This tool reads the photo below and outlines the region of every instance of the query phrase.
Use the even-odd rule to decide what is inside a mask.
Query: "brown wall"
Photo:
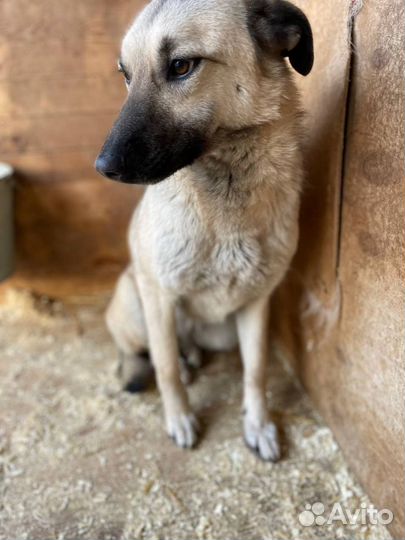
[[[316,53],[315,71],[306,79],[299,79],[308,116],[307,159],[308,183],[303,197],[300,246],[292,269],[274,301],[273,317],[278,346],[294,366],[314,400],[333,429],[352,466],[377,506],[390,508],[397,514],[392,529],[398,538],[404,537],[402,505],[404,494],[404,374],[405,252],[403,229],[405,210],[403,107],[403,7],[399,0],[367,0],[351,31],[348,24],[351,0],[330,1],[296,0],[308,14],[314,29]],[[36,0],[2,0],[0,7],[0,160],[11,162],[18,169],[17,202],[18,271],[14,283],[52,294],[92,292],[110,287],[126,258],[125,228],[140,191],[103,180],[94,173],[92,163],[126,92],[115,67],[120,37],[142,0]],[[357,53],[353,59],[349,45],[353,37]]]
[[[92,165],[98,150],[125,96],[125,86],[116,68],[121,36],[141,4],[141,0],[59,0],[1,0],[0,5],[0,160],[9,162],[17,168],[17,214],[18,270],[16,283],[52,294],[95,291],[110,285],[126,259],[126,241],[125,232],[131,211],[139,195],[139,190],[110,182],[97,177]]]
[[[307,154],[309,185],[304,195],[300,246],[291,271],[274,304],[273,314],[277,346],[293,365],[316,404],[332,428],[350,464],[378,508],[390,508],[396,515],[390,531],[398,538],[405,538],[404,520],[405,340],[405,234],[404,107],[404,6],[401,0],[368,0],[355,21],[352,34],[348,33],[346,9],[342,2],[327,15],[313,1],[308,9],[318,43],[322,40],[312,81],[304,83],[305,101],[310,106],[311,124]],[[348,49],[349,37],[353,38],[355,54],[350,58],[335,52]],[[350,81],[345,98],[342,84],[351,65]],[[325,105],[324,92],[331,98]]]

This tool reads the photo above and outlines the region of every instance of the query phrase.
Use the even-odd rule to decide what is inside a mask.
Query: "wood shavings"
[[[383,526],[351,529],[335,525],[325,529],[301,526],[297,518],[307,502],[322,501],[326,506],[338,501],[352,508],[369,501],[351,475],[332,436],[292,378],[279,363],[273,365],[270,381],[269,400],[284,425],[289,455],[278,464],[262,463],[246,449],[241,436],[241,365],[235,356],[220,355],[213,373],[207,366],[190,389],[191,400],[197,412],[204,417],[207,428],[204,438],[195,450],[186,452],[174,447],[164,432],[160,400],[156,390],[137,397],[121,393],[111,372],[116,352],[103,325],[100,306],[77,308],[38,309],[28,295],[15,293],[6,305],[0,307],[0,346],[3,350],[1,367],[3,380],[0,397],[0,540],[48,538],[54,540],[146,540],[172,538],[177,540],[238,538],[242,540],[338,538],[389,540],[389,534]],[[83,330],[78,337],[77,320]]]

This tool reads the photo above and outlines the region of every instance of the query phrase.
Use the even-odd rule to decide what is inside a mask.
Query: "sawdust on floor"
[[[322,502],[327,510],[337,501],[350,510],[372,505],[348,470],[344,459],[329,429],[325,426],[292,376],[277,362],[273,362],[270,373],[269,401],[283,430],[284,458],[277,464],[262,463],[245,447],[241,435],[241,370],[238,355],[219,355],[204,367],[189,390],[192,404],[205,426],[202,441],[194,451],[185,451],[175,447],[162,430],[161,405],[156,389],[138,396],[121,392],[114,376],[116,351],[104,327],[102,312],[104,301],[65,304],[11,290],[0,311],[0,540],[77,540],[172,539],[264,540],[334,538],[385,540],[391,538],[384,527],[375,525],[349,526],[336,521],[330,525],[301,526],[299,516],[307,504]]]

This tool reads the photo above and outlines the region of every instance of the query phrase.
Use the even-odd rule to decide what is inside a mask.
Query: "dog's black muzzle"
[[[150,105],[146,107],[141,105],[134,105],[129,99],[125,104],[106,141],[95,163],[95,167],[98,172],[110,179],[127,183],[140,184],[149,184],[161,181],[180,169],[189,165],[203,153],[205,145],[204,137],[201,131],[197,128],[185,125],[179,126],[165,113],[161,113]]]

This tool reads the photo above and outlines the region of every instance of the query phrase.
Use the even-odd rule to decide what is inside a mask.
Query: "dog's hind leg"
[[[193,331],[193,341],[202,349],[209,351],[225,352],[234,350],[238,345],[238,338],[235,317],[234,315],[230,315],[222,323],[209,324],[197,321],[194,326]]]
[[[119,279],[112,299],[107,309],[106,318],[107,325],[119,350],[119,363],[117,374],[124,390],[131,392],[140,392],[146,390],[154,378],[154,369],[150,359],[147,332],[142,306],[134,273],[131,266],[128,266]],[[180,313],[176,319],[180,349],[180,368],[181,378],[184,384],[189,384],[193,378],[189,367],[199,367],[200,359],[200,352],[191,339],[191,332],[188,321]]]
[[[117,373],[124,390],[132,392],[139,392],[145,390],[153,379],[153,368],[148,353],[147,332],[140,300],[134,275],[131,266],[128,266],[119,279],[112,299],[106,313],[106,321],[109,329],[119,350],[119,365]]]
[[[193,334],[194,326],[194,322],[180,307],[176,311],[176,328],[179,342],[181,379],[184,384],[189,384],[193,379],[193,373],[197,368],[201,367],[202,359],[202,352],[198,345],[195,342]]]

